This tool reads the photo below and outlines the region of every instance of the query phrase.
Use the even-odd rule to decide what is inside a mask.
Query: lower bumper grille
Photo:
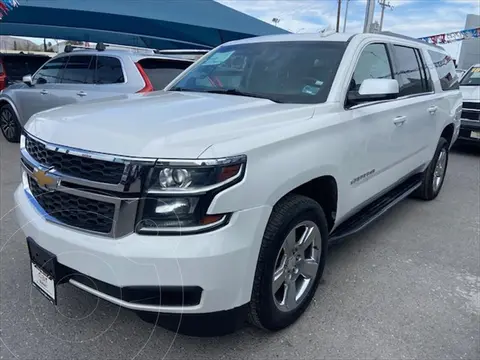
[[[480,112],[478,109],[477,111],[473,110],[463,110],[461,116],[462,119],[466,119],[476,121],[480,121]]]
[[[99,201],[77,196],[63,192],[43,190],[33,179],[29,178],[29,187],[32,194],[40,205],[48,215],[67,225],[87,230],[106,234],[111,232],[115,213],[115,205],[113,204]]]

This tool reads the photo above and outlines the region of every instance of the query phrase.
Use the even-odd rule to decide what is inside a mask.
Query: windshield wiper
[[[235,89],[216,89],[212,90],[206,90],[201,92],[220,94],[232,95],[243,96],[248,97],[265,99],[270,100],[277,103],[281,103],[282,101],[265,96],[257,94],[245,92]]]

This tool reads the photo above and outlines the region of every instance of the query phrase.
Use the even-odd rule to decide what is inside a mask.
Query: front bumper
[[[480,143],[480,138],[475,138],[477,137],[472,136],[472,132],[479,133],[480,133],[480,123],[479,121],[475,121],[463,119],[461,121],[460,130],[457,142],[472,143]]]
[[[56,255],[58,262],[65,268],[99,282],[70,278],[70,283],[87,292],[123,307],[134,310],[164,313],[202,314],[228,310],[242,306],[250,301],[254,275],[263,233],[271,211],[271,207],[260,207],[246,210],[235,213],[227,226],[209,233],[185,236],[144,236],[133,233],[118,239],[114,239],[90,234],[49,222],[41,214],[35,207],[35,200],[29,197],[24,185],[20,185],[14,194],[17,220],[25,235],[32,238],[38,245]],[[117,296],[107,288],[120,289],[120,293],[128,293],[136,289],[191,288],[201,289],[200,300],[195,304],[151,304],[135,301],[135,294],[129,297]],[[98,287],[98,282],[104,286]]]

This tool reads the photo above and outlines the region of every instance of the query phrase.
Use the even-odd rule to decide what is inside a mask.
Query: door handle
[[[44,89],[45,90],[43,90],[39,93],[42,95],[47,95],[48,93],[48,91]]]
[[[397,126],[401,126],[406,122],[407,118],[406,116],[398,116],[394,118],[393,123]]]
[[[83,91],[81,91],[77,93],[78,96],[83,97],[87,96],[87,93]]]
[[[438,106],[432,106],[428,108],[428,112],[432,115],[434,115],[436,112],[438,108]]]

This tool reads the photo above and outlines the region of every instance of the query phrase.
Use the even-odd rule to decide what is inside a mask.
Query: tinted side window
[[[35,75],[33,80],[38,84],[46,84],[59,83],[61,80],[62,73],[67,61],[68,57],[63,57],[54,59],[44,65]]]
[[[157,59],[147,58],[139,61],[139,63],[148,77],[152,84],[155,90],[161,90],[177,76],[191,64],[191,62],[183,61],[176,61]]]
[[[422,93],[427,91],[425,84],[426,79],[422,76],[421,67],[416,51],[416,49],[404,46],[394,45],[397,70],[395,74],[400,86],[400,92],[399,96],[403,96]]]
[[[429,50],[428,52],[431,57],[435,67],[437,73],[440,79],[441,86],[444,91],[453,90],[459,89],[459,84],[458,77],[453,60],[450,56],[436,51]]]
[[[426,64],[423,55],[419,49],[415,49],[415,50],[419,64],[421,65],[422,77],[424,80],[424,89],[426,92],[430,92],[433,90],[433,86],[431,78],[431,75],[427,65]]]
[[[111,84],[124,83],[125,81],[124,77],[121,63],[119,59],[113,57],[101,56],[97,56],[97,66],[95,84]]]
[[[392,79],[393,77],[389,58],[385,44],[369,44],[363,51],[356,66],[349,90],[354,90],[358,91],[362,82],[366,79]]]
[[[77,55],[73,56],[70,56],[67,64],[64,71],[63,77],[61,83],[77,84],[92,84],[94,75],[94,69],[92,65],[93,56],[88,56]]]

